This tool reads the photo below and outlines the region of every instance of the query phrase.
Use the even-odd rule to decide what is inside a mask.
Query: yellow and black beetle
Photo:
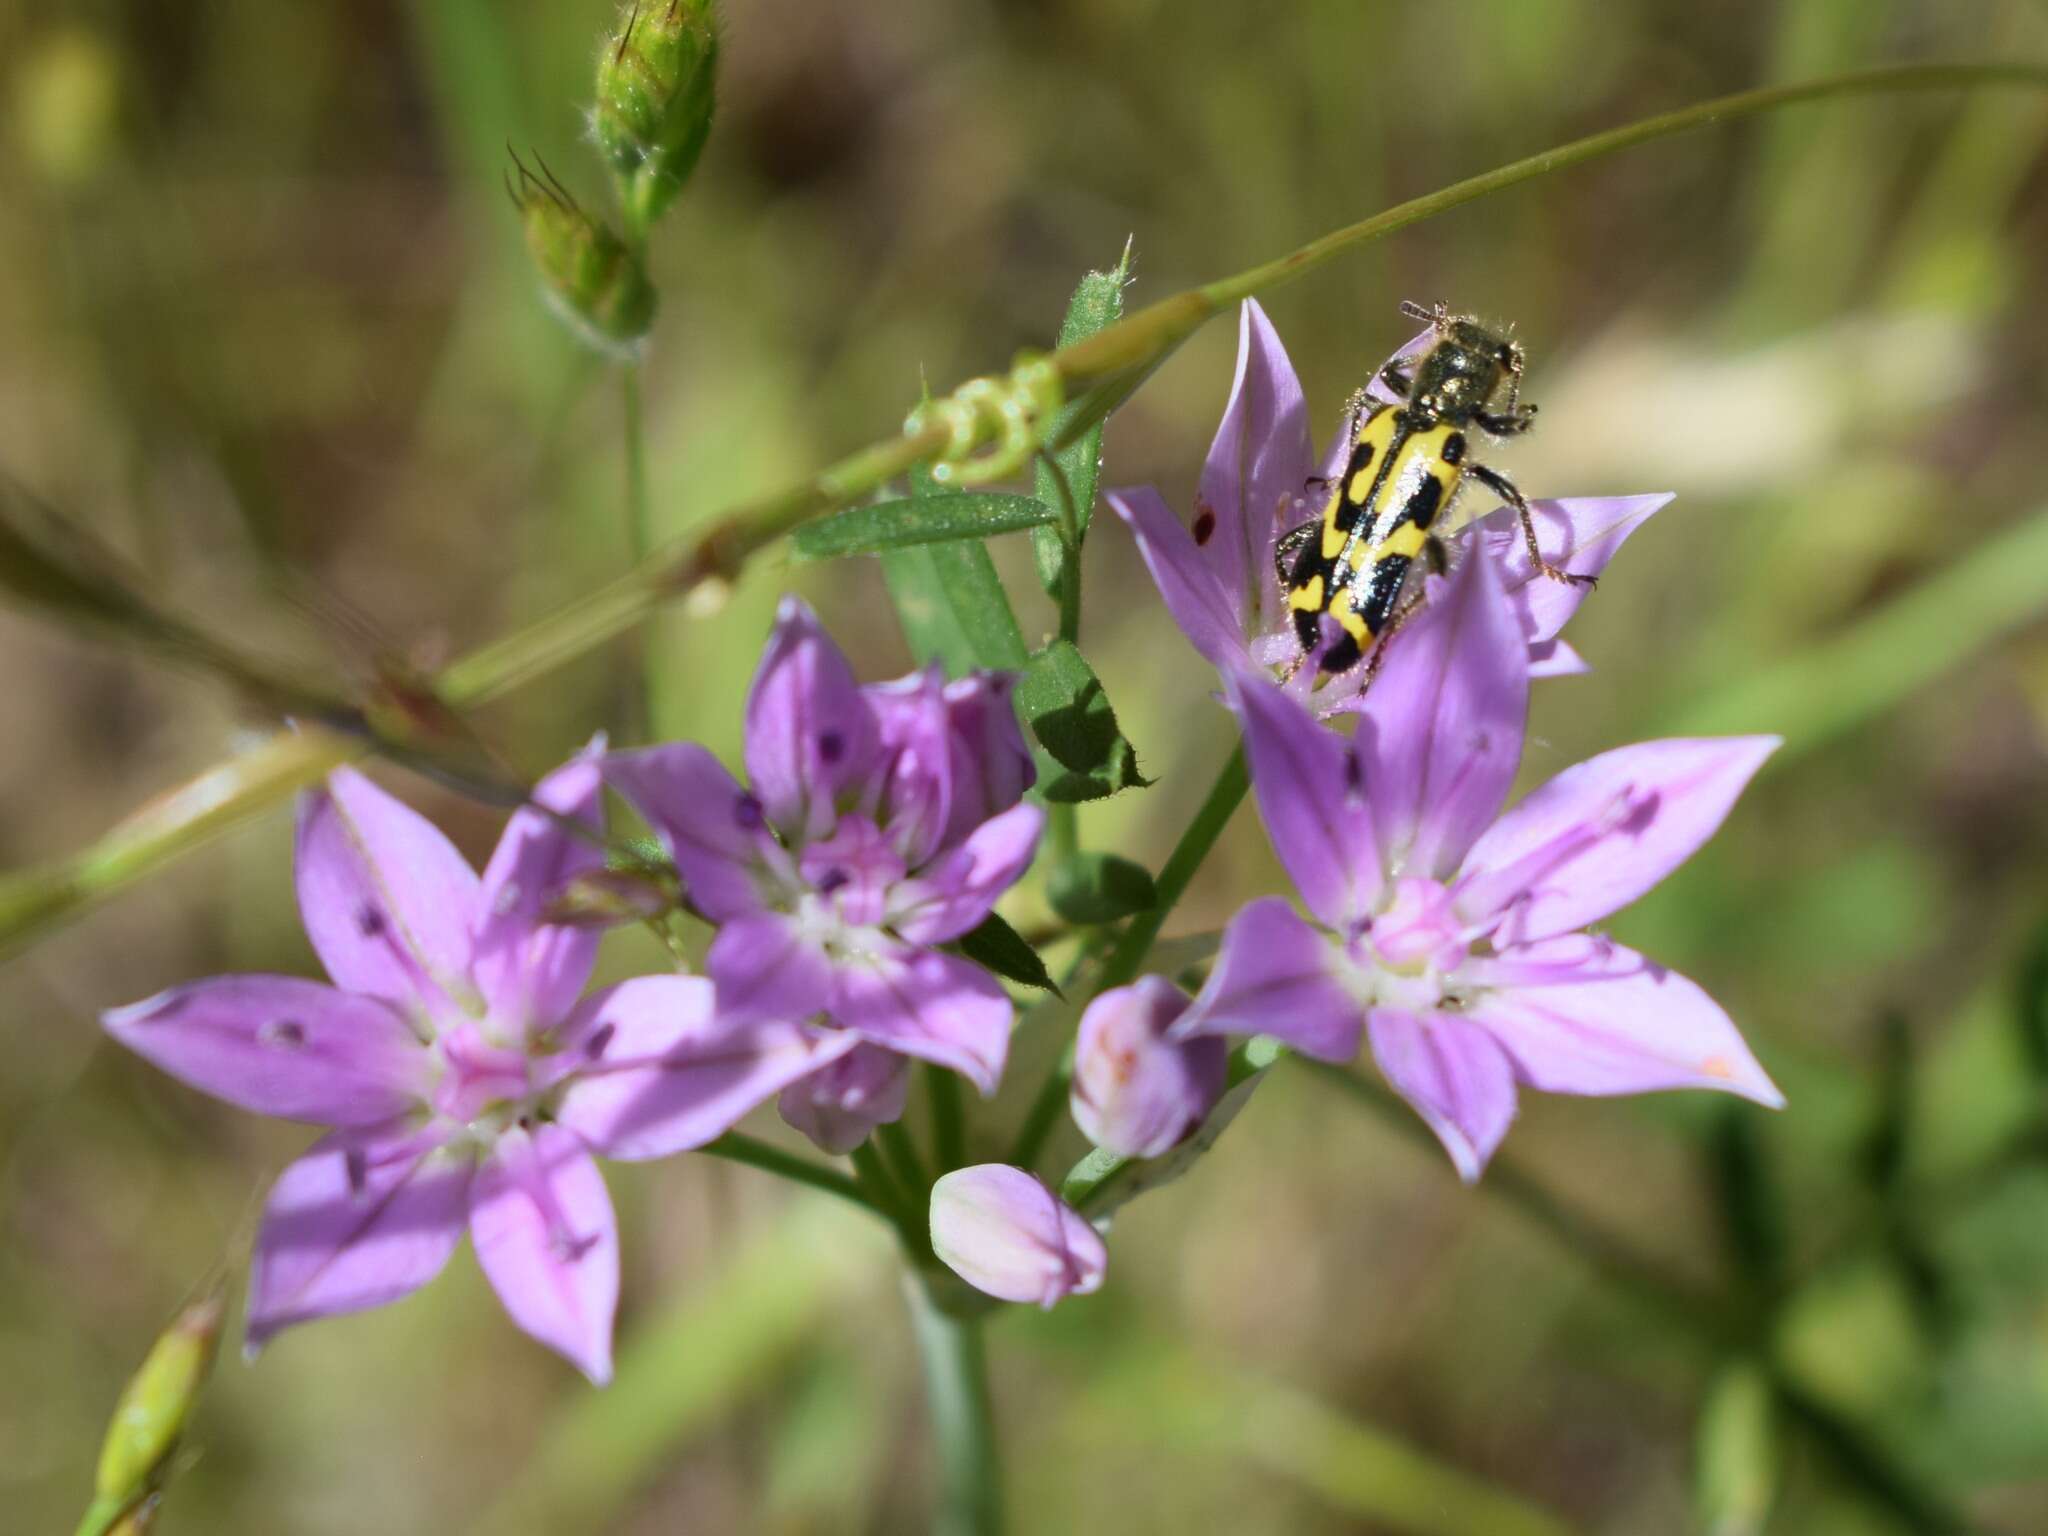
[[[1305,657],[1322,643],[1322,616],[1329,615],[1343,631],[1320,655],[1320,671],[1335,675],[1356,666],[1376,640],[1383,645],[1420,602],[1420,592],[1402,602],[1415,558],[1425,556],[1439,573],[1445,565],[1444,549],[1433,528],[1447,516],[1464,476],[1475,478],[1517,511],[1534,565],[1551,579],[1591,583],[1594,578],[1565,572],[1541,557],[1527,500],[1502,474],[1467,458],[1469,428],[1499,439],[1523,433],[1532,425],[1537,409],[1518,400],[1524,360],[1520,346],[1468,316],[1453,315],[1441,302],[1428,310],[1404,301],[1401,312],[1431,325],[1431,341],[1410,376],[1397,359],[1382,368],[1379,379],[1405,401],[1371,406],[1360,396],[1350,455],[1320,518],[1291,531],[1276,544],[1276,567]],[[1493,397],[1505,386],[1503,410],[1492,410]]]

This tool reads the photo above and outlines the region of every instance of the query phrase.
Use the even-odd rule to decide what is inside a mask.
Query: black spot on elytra
[[[843,869],[835,867],[827,870],[816,882],[815,889],[822,895],[830,895],[850,883],[850,875]]]
[[[750,793],[744,793],[734,803],[734,819],[738,826],[745,830],[755,830],[761,827],[764,821],[764,811],[761,801]]]
[[[367,1158],[360,1149],[348,1149],[344,1154],[345,1177],[352,1196],[359,1198],[364,1194],[367,1182]]]
[[[372,939],[380,936],[386,931],[387,921],[383,913],[375,905],[365,904],[356,913],[356,925],[361,936],[367,939]]]
[[[1467,440],[1463,433],[1452,432],[1445,441],[1442,450],[1442,459],[1447,465],[1457,466],[1463,462],[1467,451]]]
[[[821,760],[828,765],[835,764],[843,757],[845,750],[845,740],[842,734],[836,731],[825,731],[818,737],[818,750]]]
[[[1440,510],[1443,494],[1443,482],[1434,475],[1426,475],[1415,489],[1410,498],[1407,509],[1409,518],[1416,526],[1426,529],[1431,525]]]
[[[604,1022],[590,1036],[584,1045],[584,1053],[587,1059],[594,1062],[600,1059],[616,1034],[616,1025],[611,1022]]]
[[[1322,673],[1334,675],[1347,671],[1362,659],[1362,651],[1356,639],[1347,632],[1343,634],[1324,651],[1319,666]]]
[[[1217,519],[1214,512],[1205,508],[1199,512],[1193,523],[1192,530],[1194,539],[1198,546],[1204,546],[1214,534]]]

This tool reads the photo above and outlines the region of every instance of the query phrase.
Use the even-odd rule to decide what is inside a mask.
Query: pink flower
[[[1106,501],[1131,530],[1170,612],[1194,648],[1223,673],[1287,669],[1301,656],[1273,559],[1280,535],[1320,515],[1331,479],[1340,474],[1350,446],[1350,422],[1337,433],[1319,465],[1313,452],[1302,388],[1276,332],[1258,304],[1248,299],[1241,308],[1239,355],[1232,393],[1203,468],[1189,526],[1182,524],[1156,489],[1145,487],[1106,491]],[[1476,520],[1472,535],[1455,541],[1459,547],[1480,549],[1496,561],[1527,645],[1533,675],[1564,675],[1588,669],[1559,633],[1589,588],[1546,578],[1532,565],[1518,519],[1505,506]],[[1576,573],[1596,576],[1631,533],[1672,498],[1669,494],[1531,501],[1544,558]],[[1353,707],[1367,669],[1356,667],[1316,686],[1313,698],[1321,715]],[[1313,668],[1296,669],[1290,689],[1303,698],[1319,681]],[[1375,374],[1366,392],[1376,403],[1395,400]],[[1408,356],[1427,342],[1427,331],[1396,354]]]
[[[984,1095],[993,1093],[1005,1060],[1013,1010],[1008,996],[987,970],[936,947],[977,927],[1031,863],[1043,825],[1042,810],[1019,801],[1034,772],[1011,706],[1009,677],[983,673],[948,684],[937,669],[864,688],[807,605],[788,597],[782,607],[748,699],[745,758],[752,789],[743,787],[704,747],[680,742],[609,757],[605,776],[648,820],[670,850],[695,908],[721,928],[706,961],[723,1010],[753,1018],[826,1022],[881,1051],[933,1062],[967,1076]],[[856,1085],[862,1117],[900,1114],[901,1100],[867,1053],[861,1062],[784,1099],[784,1116],[829,1149],[852,1132],[851,1120],[826,1129],[818,1105],[850,1107],[841,1090]]]
[[[1311,1057],[1348,1062],[1366,1037],[1384,1075],[1430,1124],[1466,1179],[1475,1179],[1507,1130],[1520,1084],[1550,1092],[1603,1095],[1682,1087],[1718,1088],[1776,1107],[1783,1101],[1723,1011],[1693,982],[1585,928],[1645,893],[1712,836],[1777,738],[1654,741],[1610,752],[1568,769],[1501,814],[1521,752],[1528,690],[1525,631],[1489,560],[1458,566],[1444,593],[1405,634],[1362,704],[1357,739],[1348,743],[1262,677],[1229,678],[1229,700],[1241,719],[1254,790],[1273,845],[1316,923],[1276,897],[1252,902],[1228,926],[1216,966],[1178,1032],[1270,1034]]]
[[[933,1252],[946,1265],[979,1290],[1003,1300],[1032,1303],[1048,1309],[1069,1294],[1090,1294],[1101,1285],[1108,1261],[1103,1240],[1087,1222],[1030,1172],[1006,1165],[986,1164],[956,1170],[939,1179],[931,1192],[929,1220]]]
[[[711,983],[696,977],[650,975],[580,998],[596,957],[596,933],[544,921],[545,903],[570,878],[603,865],[602,847],[563,823],[601,830],[599,767],[586,756],[551,774],[511,821],[481,880],[436,827],[353,771],[341,769],[301,806],[295,863],[302,922],[334,985],[269,974],[225,976],[190,983],[103,1017],[113,1037],[184,1082],[248,1110],[335,1128],[277,1180],[255,1244],[246,1333],[252,1350],[288,1325],[394,1301],[436,1276],[468,1227],[482,1267],[516,1323],[600,1382],[607,1380],[619,1270],[613,1210],[592,1153],[636,1161],[697,1147],[726,1131],[753,1106],[844,1050],[844,1042],[785,1024],[737,1024],[715,1013]]]

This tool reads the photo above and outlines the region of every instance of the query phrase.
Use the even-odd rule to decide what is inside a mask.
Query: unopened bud
[[[593,128],[598,147],[618,177],[622,201],[632,226],[644,230],[664,211],[693,171],[710,131],[714,107],[718,43],[716,10],[710,0],[633,0],[615,33],[606,39],[598,61]]]
[[[929,1221],[934,1254],[977,1290],[1004,1300],[1035,1303],[1047,1309],[1069,1294],[1089,1294],[1101,1286],[1107,1262],[1106,1247],[1091,1225],[1031,1173],[1013,1166],[990,1164],[961,1169],[939,1178],[931,1193]]]
[[[159,1337],[146,1359],[124,1388],[109,1425],[97,1468],[94,1509],[126,1513],[145,1503],[159,1483],[213,1364],[225,1309],[225,1295],[218,1289],[185,1309]]]
[[[1070,1106],[1076,1122],[1094,1144],[1125,1157],[1150,1158],[1162,1155],[1198,1129],[1225,1091],[1229,1048],[1218,1036],[1174,1040],[1170,1028],[1191,1003],[1187,995],[1160,976],[1146,976],[1131,986],[1113,989],[1098,996],[1084,1012],[1077,1034]]]
[[[514,155],[515,172],[506,184],[523,222],[529,249],[542,275],[549,300],[578,333],[601,350],[616,352],[629,349],[651,329],[658,299],[640,259],[619,235],[587,214],[543,162],[537,175]]]

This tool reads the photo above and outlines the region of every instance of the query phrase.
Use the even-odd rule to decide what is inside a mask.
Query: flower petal
[[[835,819],[838,794],[870,773],[876,762],[877,734],[871,707],[855,680],[850,664],[807,605],[793,596],[784,597],[747,701],[745,756],[748,774],[771,823],[796,842],[827,835]]]
[[[914,943],[943,943],[973,929],[987,917],[1001,897],[1024,875],[1033,860],[1044,825],[1044,809],[1034,804],[1018,804],[975,830],[962,844],[922,876],[899,883],[891,895],[891,924],[902,937]]]
[[[325,787],[302,798],[297,825],[295,863],[298,898],[306,933],[329,975],[341,989],[424,1006],[438,1014],[476,1002],[470,982],[471,922],[477,910],[478,876],[434,824],[352,769],[342,767],[331,774]]]
[[[1050,1306],[1069,1294],[1090,1294],[1101,1286],[1108,1258],[1102,1239],[1080,1214],[1064,1204],[1043,1182],[1022,1169],[996,1163],[955,1170],[938,1180],[932,1190],[928,1216],[934,1254],[976,1289],[1004,1300]]]
[[[1613,1095],[1679,1088],[1714,1089],[1738,1094],[1774,1108],[1785,1103],[1725,1012],[1697,984],[1620,945],[1573,936],[1509,950],[1474,977],[1490,978],[1466,1016],[1488,1029],[1513,1060],[1519,1079],[1542,1091],[1586,1095]],[[1515,972],[1529,979],[1515,985]]]
[[[719,1010],[712,982],[700,977],[652,975],[636,978],[593,995],[583,1004],[565,1038],[562,1060],[568,1077],[556,1107],[556,1119],[596,1151],[618,1160],[645,1160],[701,1146],[732,1128],[755,1107],[791,1083],[811,1075],[852,1048],[852,1038],[777,1021],[751,1023],[735,1020]]]
[[[1246,654],[1245,628],[1237,607],[1186,527],[1182,526],[1158,492],[1149,486],[1104,491],[1104,501],[1130,530],[1170,614],[1195,650],[1213,665],[1224,670],[1242,664]]]
[[[905,1110],[910,1074],[909,1057],[859,1041],[851,1051],[782,1090],[777,1107],[784,1120],[829,1154],[842,1155],[856,1149],[878,1126],[899,1120]]]
[[[619,1288],[619,1260],[614,1212],[601,1172],[580,1139],[560,1126],[540,1122],[530,1131],[516,1127],[505,1132],[478,1171],[470,1206],[470,1230],[479,1263],[516,1325],[572,1362],[596,1385],[610,1378],[612,1330]]]
[[[1282,898],[1262,898],[1243,908],[1226,928],[1217,961],[1195,1003],[1174,1028],[1176,1037],[1219,1034],[1272,1035],[1305,1055],[1343,1063],[1357,1056],[1364,1008],[1342,982],[1342,952],[1330,938],[1308,925]]]
[[[1021,729],[1013,699],[1017,677],[1012,673],[979,671],[947,684],[945,697],[953,756],[953,782],[948,823],[940,846],[954,848],[976,828],[1015,806],[1035,781],[1036,766]]]
[[[1530,648],[1529,676],[1532,680],[1588,674],[1592,670],[1581,654],[1569,643],[1559,638],[1535,643]]]
[[[1504,1136],[1516,1110],[1516,1093],[1509,1059],[1489,1033],[1457,1016],[1438,1013],[1420,1017],[1394,1009],[1374,1008],[1368,1018],[1368,1031],[1375,1059],[1390,1084],[1424,1119],[1451,1157],[1462,1180],[1475,1181]]]
[[[1571,498],[1530,502],[1539,550],[1549,563],[1574,574],[1598,576],[1631,534],[1675,497],[1673,492],[1617,497]],[[1520,521],[1512,508],[1502,507],[1477,520],[1471,543],[1496,560],[1506,589],[1533,647],[1554,639],[1591,589],[1587,584],[1559,581],[1543,575],[1531,559]]]
[[[838,1024],[874,1044],[955,1070],[970,1080],[985,1098],[994,1093],[1005,1063],[1014,1008],[1007,994],[988,972],[966,960],[934,950],[905,945],[844,961],[837,967],[831,1013]]]
[[[706,749],[693,743],[671,743],[606,757],[601,767],[606,781],[648,821],[675,862],[690,900],[710,921],[719,922],[764,909],[763,888],[775,844],[766,829],[764,807]]]
[[[1500,810],[1517,768],[1527,718],[1528,645],[1491,560],[1462,559],[1441,586],[1432,582],[1427,607],[1393,639],[1376,682],[1358,701],[1368,789],[1386,871],[1442,878],[1455,871],[1468,848]]]
[[[514,812],[483,876],[474,931],[474,979],[499,1021],[513,1028],[544,1028],[564,1019],[590,978],[601,936],[597,928],[543,922],[543,909],[571,878],[605,867],[603,843],[575,835],[556,818],[565,817],[603,834],[602,771],[594,757],[583,756],[550,774],[535,787],[531,804]]]
[[[1712,837],[1756,771],[1779,744],[1778,737],[1670,739],[1622,747],[1568,768],[1524,798],[1479,839],[1468,855],[1459,906],[1476,920],[1504,910],[1508,915],[1495,943],[1522,943],[1577,929],[1624,907],[1654,886]]]
[[[904,862],[914,869],[940,847],[950,820],[954,793],[955,746],[950,732],[943,667],[933,666],[890,683],[869,685],[864,690],[878,728],[878,762],[866,806]]]
[[[1220,1038],[1174,1039],[1169,1031],[1191,1005],[1186,993],[1161,976],[1145,976],[1133,985],[1099,993],[1083,1013],[1077,1033],[1069,1106],[1075,1122],[1092,1143],[1124,1157],[1151,1158],[1163,1155],[1198,1129],[1224,1093],[1229,1049]]]
[[[1274,573],[1274,546],[1284,527],[1306,519],[1304,500],[1315,465],[1300,380],[1269,319],[1255,300],[1241,304],[1238,360],[1231,395],[1205,461],[1195,502],[1194,537],[1229,602],[1240,634],[1267,628],[1268,608],[1277,616],[1279,598]]]
[[[717,986],[719,1010],[735,1020],[773,1019],[793,1022],[806,1020],[828,1006],[833,990],[833,966],[821,944],[806,935],[797,919],[783,914],[765,913],[727,921],[713,940],[704,967]]]
[[[326,1125],[366,1125],[390,1119],[421,1101],[429,1088],[430,1056],[398,1011],[379,999],[349,994],[313,981],[279,976],[235,974],[178,986],[144,1001],[104,1013],[102,1023],[115,1039],[179,1080],[234,1105],[262,1114]]]
[[[1243,673],[1225,673],[1226,697],[1242,723],[1244,750],[1257,803],[1272,846],[1310,910],[1332,927],[1344,930],[1374,910],[1383,886],[1379,844],[1374,831],[1374,810],[1357,745],[1321,724],[1301,705],[1268,680]]]
[[[474,1161],[467,1155],[441,1146],[438,1137],[400,1121],[380,1128],[331,1134],[284,1170],[269,1195],[254,1246],[246,1324],[247,1346],[253,1353],[282,1328],[317,1318],[368,1309],[396,1300],[430,1281],[445,1265],[461,1237]]]

